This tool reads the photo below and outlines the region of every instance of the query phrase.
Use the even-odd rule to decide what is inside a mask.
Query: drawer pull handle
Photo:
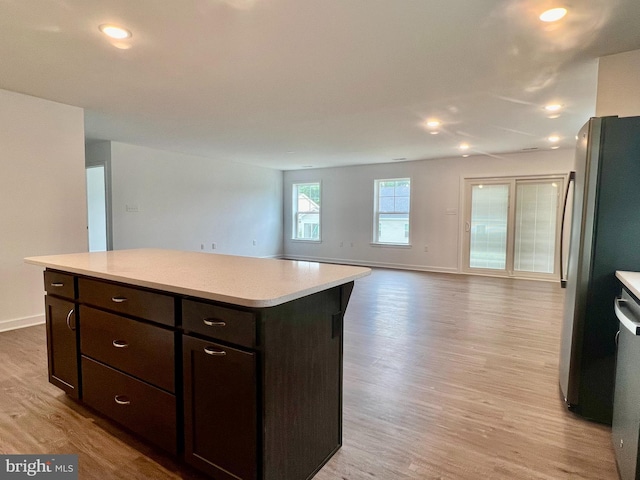
[[[64,285],[64,283],[60,282],[54,282],[50,284],[53,287],[63,287]]]
[[[223,327],[226,326],[226,322],[224,321],[220,321],[206,318],[204,319],[203,320],[204,324],[208,326],[219,326]]]
[[[131,402],[127,396],[125,395],[116,395],[114,398],[114,400],[117,404],[122,405],[129,405]]]
[[[112,344],[113,344],[114,347],[119,348],[127,348],[129,345],[126,341],[122,340],[113,340]]]
[[[71,317],[74,313],[74,309],[72,308],[68,313],[66,317],[66,322],[67,326],[71,331],[75,331],[75,324],[72,328],[71,323]]]
[[[226,351],[222,350],[217,350],[211,347],[205,347],[204,350],[205,353],[209,355],[218,356],[222,356],[226,355]]]
[[[112,297],[112,299],[111,300],[116,303],[123,303],[127,301],[127,298],[123,297]]]

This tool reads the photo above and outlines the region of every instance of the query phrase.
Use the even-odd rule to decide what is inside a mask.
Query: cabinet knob
[[[127,298],[123,297],[112,297],[111,300],[116,303],[122,303],[127,301]]]
[[[117,404],[122,405],[129,405],[131,402],[129,398],[125,395],[116,395],[114,398],[114,400]]]
[[[208,318],[204,318],[203,321],[205,325],[210,326],[219,326],[223,327],[226,326],[226,322],[224,321],[217,320]]]
[[[129,345],[126,341],[122,340],[113,340],[112,344],[113,344],[114,347],[119,348],[127,348]]]
[[[222,356],[226,355],[226,351],[222,350],[217,350],[211,347],[205,347],[204,350],[205,353],[209,355],[218,356]]]

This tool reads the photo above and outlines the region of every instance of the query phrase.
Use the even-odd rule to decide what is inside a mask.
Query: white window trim
[[[412,183],[413,183],[411,177],[400,177],[396,178],[392,178],[374,179],[374,201],[373,224],[372,233],[373,239],[370,243],[371,246],[390,247],[411,248],[412,225],[412,210],[411,206],[412,202],[413,190],[411,187]],[[388,242],[381,242],[378,240],[379,206],[379,183],[387,181],[400,181],[402,180],[408,180],[410,188],[408,218],[409,216],[409,233],[406,243]],[[386,213],[397,213],[395,212],[383,212]]]
[[[412,244],[387,243],[377,242],[370,242],[370,245],[374,247],[401,248],[412,248]]]
[[[322,213],[323,210],[322,205],[322,181],[305,181],[303,182],[292,182],[292,217],[291,241],[297,243],[303,243],[307,244],[312,243],[322,243],[322,222],[323,224]],[[318,226],[319,232],[318,239],[313,239],[297,238],[297,217],[301,212],[297,211],[297,187],[307,185],[317,185],[319,186],[320,194],[320,201],[318,206],[319,210],[318,214],[319,221]],[[314,212],[302,212],[303,213],[316,213]]]

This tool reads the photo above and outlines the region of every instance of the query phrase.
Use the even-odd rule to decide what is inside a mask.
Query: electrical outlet
[[[204,250],[204,244],[201,244],[201,250]]]
[[[217,247],[217,245],[214,241],[211,245],[212,250],[215,250]]]
[[[253,243],[253,246],[256,246],[257,244],[257,240],[254,239],[252,243]]]

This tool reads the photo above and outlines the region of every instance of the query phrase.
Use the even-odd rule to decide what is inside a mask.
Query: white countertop
[[[24,259],[26,263],[63,271],[150,288],[249,307],[267,307],[277,305],[347,283],[370,274],[370,268],[310,262],[235,256],[195,252],[155,249],[137,249],[30,257]]]
[[[627,288],[630,292],[638,298],[640,298],[640,272],[620,271],[616,271],[616,276]]]

